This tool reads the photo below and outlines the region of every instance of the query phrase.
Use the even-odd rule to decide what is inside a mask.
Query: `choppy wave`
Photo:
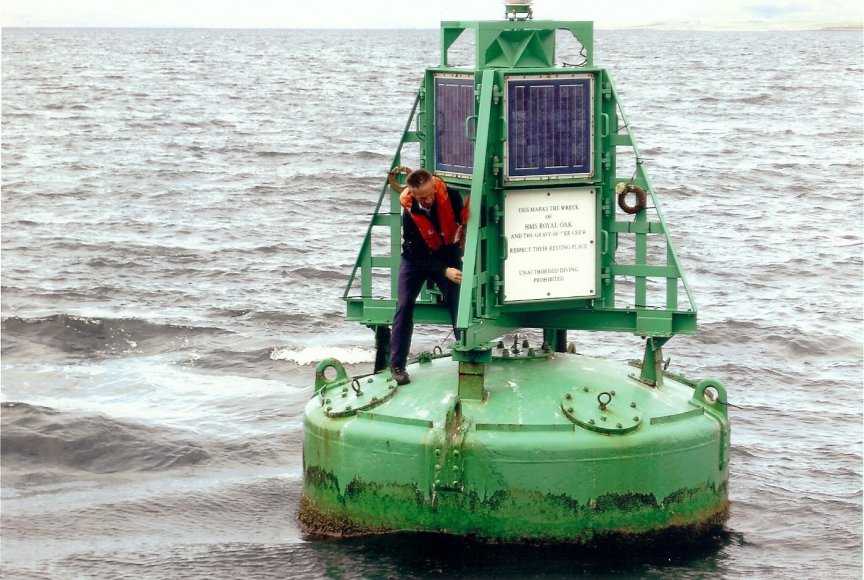
[[[806,355],[812,357],[853,358],[861,354],[862,341],[838,335],[835,328],[829,327],[817,330],[804,330],[795,326],[778,324],[778,319],[769,320],[730,320],[700,324],[695,340],[704,344],[716,344],[731,340],[741,344],[750,344],[754,348],[760,350],[780,349],[790,356]]]
[[[12,317],[4,318],[0,324],[2,331],[2,346],[4,356],[25,357],[34,344],[67,354],[95,357],[126,356],[133,354],[150,354],[175,350],[179,345],[195,338],[226,334],[226,332],[217,328],[197,327],[169,324],[160,324],[137,319],[121,319],[91,318],[65,314],[56,314],[51,316],[32,318]]]
[[[294,428],[282,434],[273,431],[269,436],[243,439],[205,437],[193,431],[173,428],[164,425],[116,419],[102,414],[81,411],[63,410],[17,402],[0,403],[2,411],[2,431],[0,437],[5,475],[15,477],[22,474],[25,480],[38,481],[41,474],[55,474],[58,469],[100,474],[154,472],[204,465],[211,469],[234,465],[283,467],[297,449],[299,433]],[[233,420],[277,424],[291,419],[284,409],[266,409],[250,410],[247,417],[239,416],[238,409],[228,409]]]
[[[196,464],[208,460],[211,456],[199,443],[190,439],[186,433],[172,431],[163,426],[157,427],[120,421],[105,416],[71,412],[61,412],[50,408],[15,402],[3,402],[2,407],[2,430],[0,434],[4,467],[14,469],[17,465],[26,464],[31,469],[36,465],[57,466],[95,473],[113,473],[129,471],[155,471]]]

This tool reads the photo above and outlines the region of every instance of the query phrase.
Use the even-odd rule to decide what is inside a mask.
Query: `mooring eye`
[[[711,404],[715,403],[719,397],[719,393],[717,389],[713,386],[709,386],[704,389],[703,394],[705,401]]]
[[[608,404],[611,403],[612,398],[612,394],[609,392],[601,392],[597,397],[598,402],[601,410],[605,410]]]
[[[336,380],[338,376],[338,371],[335,366],[331,365],[324,368],[323,371],[324,376],[327,382],[332,382]]]

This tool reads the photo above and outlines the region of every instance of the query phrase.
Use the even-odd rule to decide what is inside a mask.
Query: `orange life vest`
[[[445,183],[438,176],[433,176],[434,190],[436,199],[435,204],[435,209],[441,233],[436,231],[431,221],[425,214],[412,212],[412,196],[407,188],[400,194],[400,202],[412,219],[430,250],[435,251],[439,250],[442,246],[455,243],[459,225],[456,221]],[[461,217],[463,225],[467,220],[468,214],[468,207],[467,202],[463,208]]]

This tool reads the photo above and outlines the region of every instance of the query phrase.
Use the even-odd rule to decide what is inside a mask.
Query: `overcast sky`
[[[297,28],[322,27],[355,28],[437,28],[441,20],[497,20],[503,17],[503,2],[499,0],[370,0],[366,2],[342,0],[2,0],[2,26],[57,26]],[[574,20],[593,20],[597,28],[656,25],[661,24],[710,28],[794,28],[851,25],[861,26],[864,15],[860,0],[652,0],[610,0],[589,2],[584,0],[534,0],[535,19]]]

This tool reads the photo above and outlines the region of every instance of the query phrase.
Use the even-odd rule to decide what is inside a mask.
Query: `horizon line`
[[[736,31],[740,32],[825,31],[864,31],[864,23],[850,24],[830,24],[792,25],[788,22],[771,26],[763,22],[757,23],[736,22],[690,25],[686,22],[676,23],[663,23],[623,26],[594,26],[594,30],[651,30],[662,31],[727,32]],[[182,25],[105,25],[57,24],[38,24],[34,25],[21,25],[1,26],[0,30],[13,29],[123,29],[136,30],[159,29],[190,30],[357,30],[377,31],[382,30],[440,30],[440,26],[397,27],[335,26],[208,26]]]

